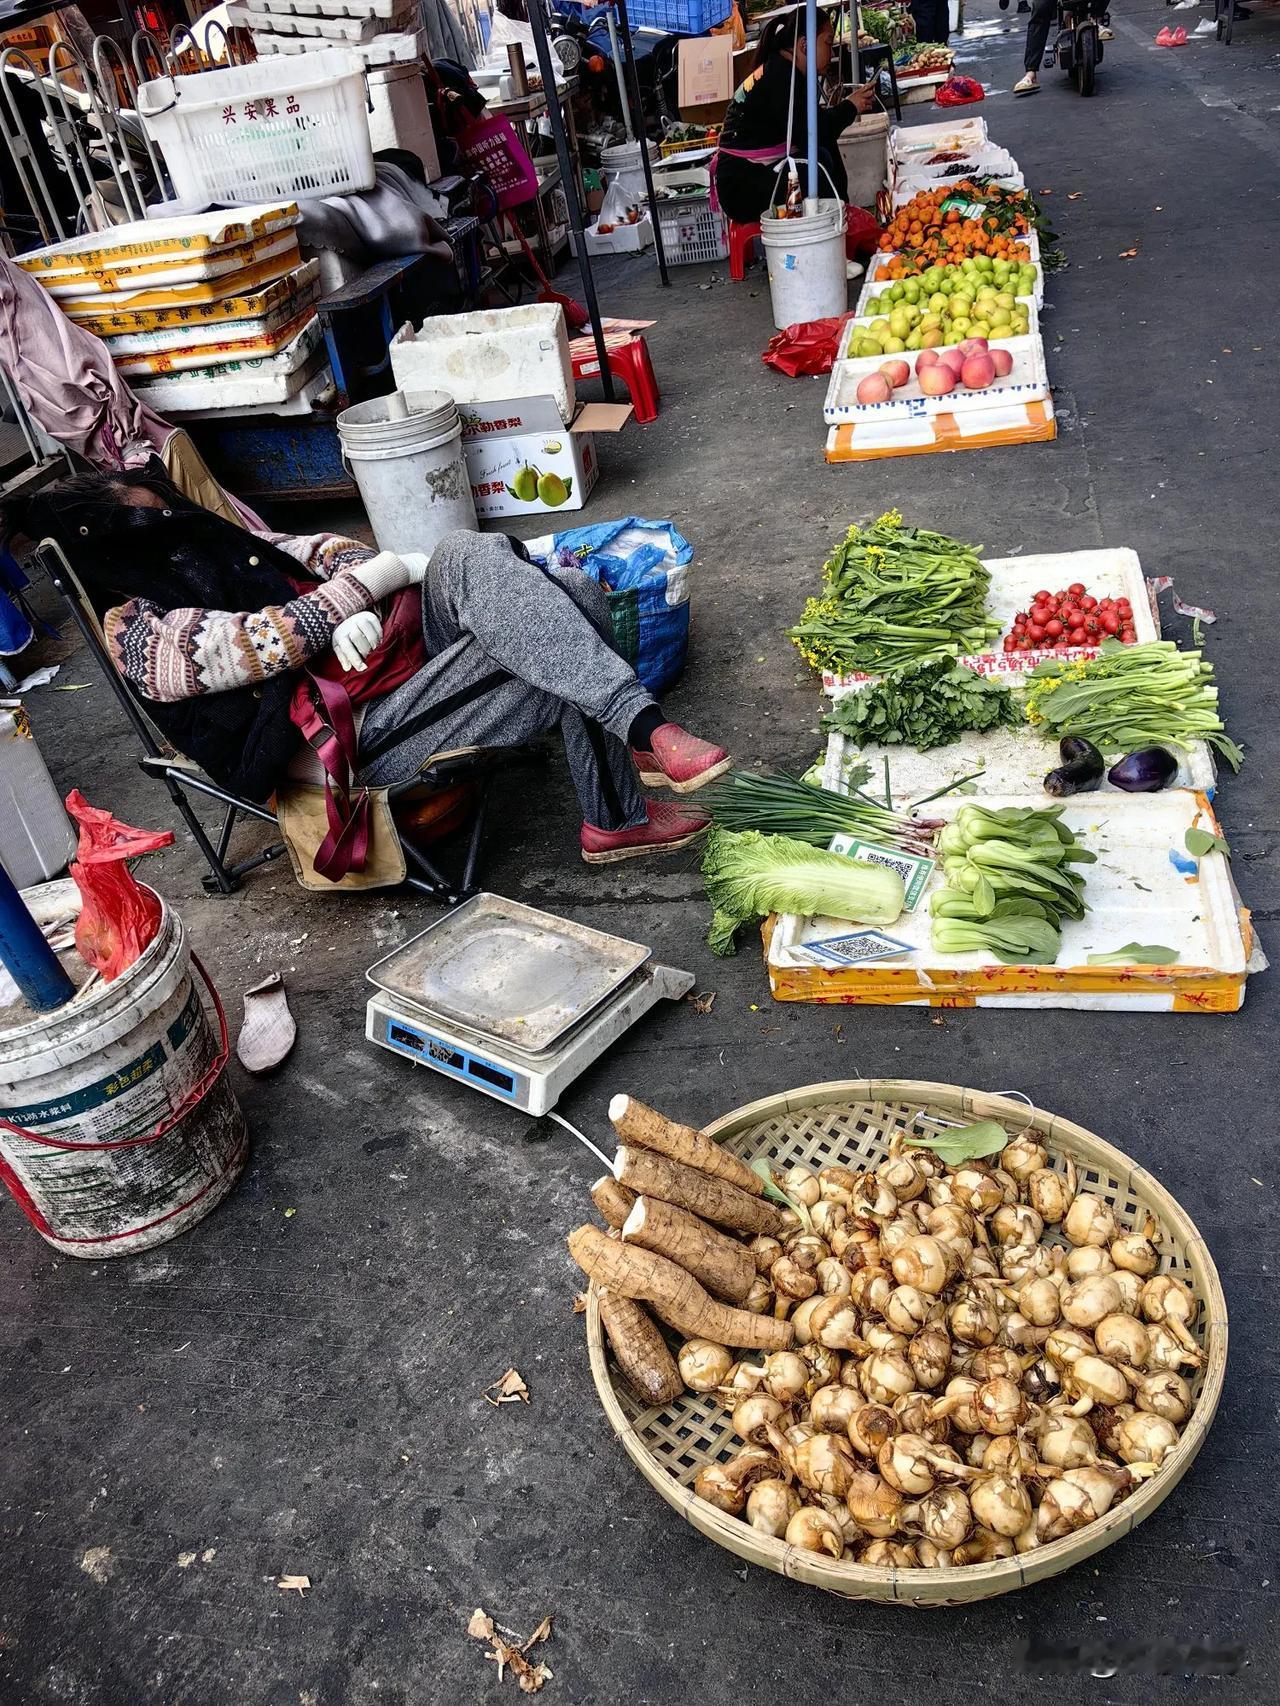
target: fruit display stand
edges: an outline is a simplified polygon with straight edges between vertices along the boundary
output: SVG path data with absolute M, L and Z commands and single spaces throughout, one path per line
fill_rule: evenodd
M 1187 867 L 1183 838 L 1190 827 L 1218 830 L 1208 797 L 1187 789 L 1155 795 L 1082 794 L 1062 802 L 1063 820 L 1098 856 L 1087 869 L 1087 912 L 1082 920 L 1062 920 L 1060 953 L 1051 965 L 1008 966 L 986 953 L 941 954 L 932 948 L 929 896 L 944 884 L 936 869 L 914 912 L 904 913 L 886 933 L 904 946 L 901 954 L 853 965 L 835 964 L 808 944 L 849 935 L 859 927 L 840 920 L 776 914 L 763 927 L 766 969 L 774 999 L 851 1004 L 910 1004 L 937 1007 L 1018 1006 L 1185 1012 L 1233 1013 L 1241 1006 L 1255 948 L 1248 911 L 1239 902 L 1225 857 L 1214 850 Z M 1161 945 L 1179 954 L 1172 964 L 1089 964 L 1089 955 L 1113 953 L 1131 941 Z M 1027 806 L 1026 794 L 982 795 L 982 803 L 992 808 Z M 929 814 L 950 820 L 966 802 L 955 797 L 930 803 Z
M 1081 582 L 1098 598 L 1127 599 L 1131 608 L 1136 641 L 1143 643 L 1161 638 L 1155 607 L 1136 552 L 1126 548 L 1104 548 L 1066 553 L 1029 553 L 1023 556 L 981 559 L 991 576 L 986 602 L 993 620 L 1006 632 L 1011 626 L 1016 613 L 1029 607 L 1038 588 Z M 1050 657 L 1074 661 L 1098 655 L 1099 645 L 1008 653 L 998 648 L 963 656 L 959 661 L 983 676 L 1012 678 L 1025 674 Z M 831 695 L 846 687 L 873 679 L 864 671 L 842 674 L 828 670 L 822 676 L 823 691 Z

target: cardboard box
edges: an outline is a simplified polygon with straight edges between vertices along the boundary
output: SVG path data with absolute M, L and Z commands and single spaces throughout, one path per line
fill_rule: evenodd
M 687 123 L 705 125 L 717 125 L 723 123 L 734 92 L 745 80 L 752 69 L 756 50 L 753 45 L 732 54 L 728 93 L 718 100 L 701 103 L 687 102 L 679 97 L 680 118 Z M 730 41 L 731 37 L 727 37 L 712 39 Z
M 678 43 L 678 101 L 680 106 L 701 106 L 729 101 L 733 93 L 733 44 L 731 35 L 711 37 L 684 37 Z
M 630 405 L 582 404 L 567 427 L 562 424 L 555 399 L 548 395 L 477 404 L 459 404 L 464 450 L 477 516 L 481 519 L 576 510 L 582 508 L 599 475 L 594 433 L 619 431 L 633 412 Z

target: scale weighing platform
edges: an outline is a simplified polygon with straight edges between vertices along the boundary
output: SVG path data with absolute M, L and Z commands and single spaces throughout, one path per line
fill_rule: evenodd
M 652 962 L 646 947 L 492 894 L 479 893 L 381 960 L 365 974 L 376 989 L 365 1009 L 367 1039 L 537 1117 L 552 1108 L 575 1078 L 661 999 L 680 1000 L 693 987 L 693 974 Z

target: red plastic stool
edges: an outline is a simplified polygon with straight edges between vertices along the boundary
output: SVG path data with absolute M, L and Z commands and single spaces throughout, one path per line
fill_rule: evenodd
M 745 277 L 745 268 L 749 258 L 754 258 L 754 244 L 761 234 L 760 222 L 740 223 L 729 220 L 728 225 L 730 276 L 733 281 L 742 281 Z
M 643 424 L 656 419 L 659 412 L 660 394 L 645 338 L 638 334 L 620 337 L 607 333 L 606 338 L 608 363 L 611 374 L 626 386 L 632 402 L 636 421 Z M 596 375 L 601 371 L 593 337 L 586 336 L 572 339 L 570 347 L 575 381 Z

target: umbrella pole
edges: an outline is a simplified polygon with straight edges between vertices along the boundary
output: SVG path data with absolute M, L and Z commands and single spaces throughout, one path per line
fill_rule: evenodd
M 807 137 L 807 198 L 805 204 L 805 214 L 810 215 L 817 213 L 820 190 L 818 170 L 818 76 L 816 64 L 817 24 L 817 0 L 806 0 L 805 30 L 806 34 L 806 115 Z

